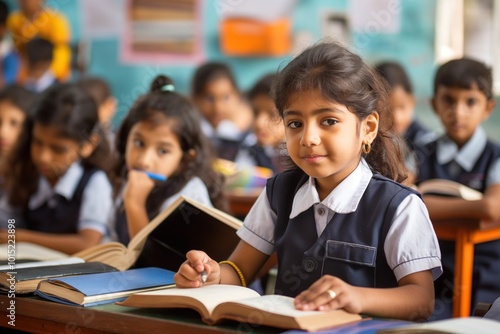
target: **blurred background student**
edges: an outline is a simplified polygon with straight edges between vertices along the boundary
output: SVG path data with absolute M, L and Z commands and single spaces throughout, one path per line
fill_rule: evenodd
M 8 18 L 7 25 L 12 34 L 13 41 L 15 47 L 23 58 L 26 56 L 26 44 L 31 40 L 38 37 L 50 41 L 54 46 L 54 56 L 51 65 L 51 69 L 58 80 L 63 81 L 68 80 L 71 72 L 71 49 L 69 45 L 71 32 L 67 21 L 64 15 L 44 5 L 46 0 L 18 0 L 19 9 L 11 14 Z M 23 63 L 23 72 L 20 77 L 22 81 L 26 78 L 25 65 Z
M 248 98 L 254 113 L 254 120 L 252 128 L 253 136 L 248 136 L 241 146 L 235 160 L 235 161 L 241 169 L 250 166 L 255 166 L 267 168 L 271 170 L 275 173 L 279 171 L 279 159 L 280 149 L 284 143 L 285 135 L 285 131 L 283 121 L 279 115 L 271 95 L 272 84 L 276 77 L 276 74 L 268 74 L 258 80 L 248 93 Z
M 112 188 L 106 174 L 112 163 L 106 141 L 101 140 L 99 124 L 96 104 L 88 94 L 75 84 L 60 84 L 52 87 L 42 94 L 33 108 L 33 116 L 26 124 L 18 144 L 9 161 L 10 167 L 6 179 L 6 193 L 0 204 L 0 210 L 12 219 L 16 216 L 16 241 L 33 243 L 69 254 L 75 253 L 99 243 L 109 234 L 107 219 L 112 208 Z M 2 231 L 0 235 L 0 243 L 6 243 L 6 234 Z
M 0 1 L 0 88 L 6 85 L 13 84 L 17 79 L 19 69 L 19 65 L 20 61 L 16 51 L 13 49 L 12 42 L 10 35 L 7 28 L 7 20 L 9 13 L 8 6 L 4 1 Z
M 190 101 L 185 97 L 175 91 L 174 82 L 169 78 L 160 74 L 153 82 L 149 93 L 139 97 L 123 121 L 117 135 L 117 150 L 119 156 L 113 177 L 116 196 L 114 215 L 110 219 L 110 225 L 113 225 L 120 242 L 126 244 L 160 212 L 169 206 L 180 196 L 185 196 L 206 205 L 225 210 L 225 202 L 223 196 L 222 177 L 212 169 L 214 158 L 209 141 L 202 132 L 197 119 L 198 115 Z
M 192 81 L 192 96 L 196 106 L 203 117 L 202 124 L 202 130 L 212 141 L 216 148 L 218 157 L 228 160 L 234 161 L 240 146 L 246 136 L 250 133 L 253 119 L 252 111 L 239 90 L 235 79 L 229 67 L 226 64 L 213 62 L 204 64 L 197 69 Z
M 380 63 L 376 67 L 377 71 L 383 77 L 390 87 L 390 94 L 389 99 L 393 115 L 393 128 L 397 135 L 404 139 L 406 146 L 404 149 L 405 153 L 405 162 L 407 167 L 411 173 L 404 182 L 407 185 L 412 185 L 415 181 L 415 176 L 417 172 L 417 164 L 414 152 L 416 143 L 426 137 L 431 133 L 421 124 L 417 120 L 414 113 L 416 102 L 411 81 L 403 67 L 398 63 L 389 61 Z
M 0 195 L 3 195 L 4 180 L 3 176 L 7 171 L 10 166 L 7 162 L 9 156 L 17 143 L 25 122 L 29 115 L 29 109 L 31 108 L 36 96 L 36 94 L 18 85 L 11 85 L 3 88 L 0 92 Z
M 78 81 L 78 83 L 95 101 L 98 107 L 99 120 L 104 133 L 105 138 L 109 141 L 112 150 L 114 151 L 114 147 L 115 135 L 112 128 L 112 121 L 117 109 L 117 99 L 113 96 L 111 88 L 106 80 L 100 77 L 92 76 L 94 77 L 86 77 Z
M 54 74 L 51 66 L 53 59 L 54 45 L 48 40 L 41 38 L 35 38 L 26 43 L 25 54 L 26 76 L 24 83 L 25 87 L 30 90 L 37 93 L 42 92 L 53 85 L 59 83 L 59 81 Z

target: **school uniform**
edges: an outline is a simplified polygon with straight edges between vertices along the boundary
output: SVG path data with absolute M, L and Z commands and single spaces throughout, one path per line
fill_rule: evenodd
M 485 130 L 479 127 L 468 142 L 460 148 L 449 138 L 445 135 L 433 141 L 417 146 L 417 152 L 419 169 L 417 179 L 417 186 L 420 181 L 435 178 L 452 180 L 484 193 L 487 188 L 493 185 L 500 184 L 500 146 L 488 140 Z M 475 245 L 474 252 L 473 287 L 472 306 L 480 302 L 493 302 L 500 294 L 500 241 L 492 241 Z M 449 241 L 440 241 L 444 274 L 436 283 L 436 306 L 435 315 L 436 319 L 451 317 L 451 307 L 454 265 L 454 243 Z
M 404 140 L 405 139 L 406 143 L 410 149 L 410 150 L 414 151 L 415 149 L 415 144 L 416 144 L 422 140 L 430 134 L 430 131 L 424 127 L 421 123 L 416 120 L 413 120 L 403 135 Z
M 278 253 L 278 274 L 276 286 L 277 293 L 294 297 L 323 275 L 334 275 L 353 285 L 371 287 L 396 287 L 399 280 L 407 275 L 424 270 L 431 270 L 435 279 L 441 274 L 440 254 L 437 240 L 424 204 L 415 192 L 382 176 L 373 174 L 366 161 L 362 160 L 355 170 L 347 177 L 321 202 L 313 179 L 300 171 L 289 171 L 281 173 L 269 180 L 266 187 L 247 216 L 243 226 L 237 232 L 240 238 L 265 254 Z
M 274 174 L 280 171 L 278 163 L 279 152 L 279 148 L 271 146 L 262 146 L 258 144 L 255 135 L 251 133 L 242 143 L 234 160 L 240 169 L 245 169 L 245 167 L 263 167 L 272 170 Z
M 32 78 L 27 77 L 25 84 L 24 83 L 25 88 L 36 93 L 40 93 L 44 91 L 50 87 L 59 83 L 59 81 L 55 76 L 51 70 L 49 69 L 38 79 L 36 80 Z
M 87 229 L 95 230 L 105 236 L 109 233 L 107 218 L 112 207 L 112 188 L 106 175 L 103 171 L 93 168 L 85 168 L 79 163 L 75 161 L 57 182 L 53 189 L 44 177 L 40 178 L 38 190 L 29 200 L 28 209 L 24 214 L 26 228 L 36 231 L 59 234 L 74 233 Z
M 234 161 L 242 144 L 251 133 L 250 131 L 242 131 L 232 122 L 228 120 L 224 120 L 220 122 L 217 128 L 213 128 L 211 124 L 205 119 L 202 119 L 200 124 L 202 131 L 211 141 L 216 150 L 217 157 L 227 160 Z
M 160 212 L 168 207 L 181 196 L 184 196 L 199 202 L 209 207 L 213 207 L 206 185 L 199 177 L 193 177 L 179 192 L 167 198 L 162 204 L 159 211 L 147 209 L 149 221 L 151 220 Z M 130 236 L 128 230 L 126 215 L 123 204 L 123 196 L 121 195 L 115 200 L 115 210 L 113 216 L 110 217 L 110 226 L 114 226 L 115 238 L 120 242 L 126 245 L 130 242 Z

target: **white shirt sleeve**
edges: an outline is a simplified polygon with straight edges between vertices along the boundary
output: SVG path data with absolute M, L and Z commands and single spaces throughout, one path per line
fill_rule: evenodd
M 113 207 L 112 191 L 112 187 L 106 175 L 103 171 L 98 171 L 92 175 L 83 192 L 78 225 L 78 230 L 91 229 L 100 232 L 103 236 L 107 236 L 110 229 L 108 225 L 109 217 Z
M 405 198 L 401 203 L 397 209 L 391 226 L 386 237 L 384 248 L 388 265 L 392 268 L 396 278 L 398 281 L 407 275 L 421 271 L 432 270 L 434 280 L 441 275 L 442 271 L 440 250 L 437 238 L 424 203 L 417 195 L 412 194 Z
M 500 158 L 499 158 L 490 166 L 487 177 L 486 183 L 486 187 L 489 187 L 493 185 L 497 185 L 500 184 Z
M 276 214 L 272 210 L 269 203 L 266 192 L 266 189 L 264 188 L 246 217 L 243 225 L 237 232 L 238 236 L 244 241 L 263 253 L 270 255 L 275 251 L 274 240 L 274 234 L 276 219 Z

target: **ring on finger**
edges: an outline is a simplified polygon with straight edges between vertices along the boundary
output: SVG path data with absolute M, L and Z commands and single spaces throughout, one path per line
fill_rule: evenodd
M 336 292 L 331 289 L 327 290 L 326 292 L 332 300 L 337 296 Z

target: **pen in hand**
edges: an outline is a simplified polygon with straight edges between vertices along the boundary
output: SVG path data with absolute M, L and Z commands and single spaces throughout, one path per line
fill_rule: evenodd
M 204 285 L 206 283 L 207 277 L 208 276 L 206 270 L 203 270 L 201 273 L 201 281 Z

